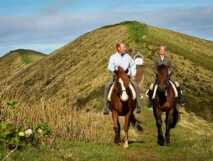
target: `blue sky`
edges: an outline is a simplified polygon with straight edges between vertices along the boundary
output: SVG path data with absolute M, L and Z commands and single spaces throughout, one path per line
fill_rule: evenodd
M 84 33 L 101 26 L 128 20 L 135 20 L 142 21 L 149 24 L 170 29 L 203 38 L 213 40 L 213 0 L 181 0 L 177 1 L 173 0 L 111 0 L 104 1 L 100 0 L 8 0 L 6 1 L 0 1 L 0 56 L 11 50 L 19 48 L 28 48 L 44 52 L 49 53 L 62 46 Z

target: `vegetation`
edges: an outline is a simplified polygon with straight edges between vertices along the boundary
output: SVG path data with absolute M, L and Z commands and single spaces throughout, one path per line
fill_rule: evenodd
M 94 31 L 85 34 L 74 41 L 57 50 L 44 58 L 44 56 L 37 53 L 25 56 L 27 51 L 23 50 L 14 51 L 0 58 L 0 68 L 1 72 L 0 81 L 0 101 L 1 141 L 5 143 L 0 145 L 0 160 L 33 160 L 37 161 L 41 160 L 84 161 L 84 160 L 99 161 L 104 160 L 123 161 L 127 160 L 136 161 L 142 160 L 147 161 L 192 161 L 211 161 L 213 157 L 213 143 L 211 138 L 213 137 L 213 124 L 201 118 L 190 112 L 193 111 L 208 120 L 212 120 L 213 110 L 212 111 L 213 89 L 212 79 L 213 75 L 212 66 L 213 46 L 212 42 L 196 38 L 171 31 L 158 28 L 134 21 L 128 21 L 122 23 L 103 27 Z M 106 68 L 109 57 L 114 51 L 114 45 L 121 41 L 125 42 L 129 48 L 133 49 L 132 55 L 137 52 L 143 53 L 145 60 L 145 77 L 144 81 L 140 86 L 143 94 L 154 79 L 154 75 L 152 69 L 152 61 L 157 51 L 160 44 L 166 45 L 168 54 L 172 61 L 175 68 L 173 79 L 178 80 L 183 87 L 187 102 L 186 107 L 187 112 L 183 109 L 180 121 L 176 129 L 172 131 L 171 145 L 163 147 L 157 145 L 156 140 L 156 129 L 152 112 L 145 107 L 146 100 L 142 100 L 144 106 L 142 114 L 137 116 L 143 123 L 144 133 L 140 133 L 131 128 L 129 135 L 131 143 L 129 149 L 123 149 L 122 146 L 116 146 L 112 144 L 113 134 L 111 117 L 100 115 L 103 104 L 103 96 L 105 84 L 111 77 Z M 19 132 L 23 132 L 28 129 L 32 129 L 32 132 L 36 134 L 35 139 L 39 143 L 36 147 L 30 142 L 25 142 L 24 137 L 18 136 Z M 14 151 L 6 148 L 9 144 L 14 145 L 23 145 L 21 148 Z
M 142 53 L 145 57 L 145 78 L 144 83 L 141 87 L 143 94 L 154 79 L 154 75 L 152 69 L 152 61 L 155 56 L 160 44 L 166 45 L 168 54 L 175 68 L 173 79 L 178 81 L 183 87 L 187 103 L 187 110 L 195 112 L 206 119 L 212 120 L 213 111 L 211 107 L 213 96 L 213 86 L 212 81 L 213 73 L 212 68 L 213 44 L 212 42 L 171 31 L 151 26 L 135 21 L 127 21 L 122 23 L 107 26 L 97 29 L 82 36 L 70 43 L 52 53 L 46 58 L 31 64 L 25 68 L 20 68 L 20 73 L 5 70 L 5 73 L 9 73 L 9 78 L 5 80 L 3 76 L 7 78 L 7 74 L 3 74 L 2 78 L 4 83 L 0 83 L 3 86 L 8 86 L 8 88 L 2 88 L 0 93 L 4 93 L 3 97 L 9 96 L 12 100 L 15 93 L 20 93 L 20 97 L 24 102 L 34 104 L 40 99 L 47 100 L 51 99 L 52 101 L 63 100 L 64 104 L 70 106 L 74 109 L 82 109 L 86 111 L 90 110 L 95 111 L 102 108 L 102 103 L 103 90 L 106 82 L 110 79 L 110 75 L 106 69 L 107 63 L 110 56 L 114 51 L 114 46 L 116 42 L 122 41 L 126 43 L 128 47 L 133 49 L 132 55 L 136 52 Z M 5 64 L 2 69 L 8 69 Z
M 17 160 L 17 161 L 21 160 L 26 161 L 30 160 L 34 161 L 44 160 L 49 161 L 60 160 L 64 161 L 68 160 L 72 160 L 87 161 L 85 160 L 96 161 L 104 160 L 111 161 L 125 161 L 129 160 L 136 161 L 142 160 L 157 161 L 161 161 L 181 160 L 188 161 L 192 160 L 197 161 L 211 161 L 213 152 L 212 140 L 213 130 L 213 125 L 200 118 L 196 117 L 193 113 L 188 113 L 183 110 L 182 111 L 181 119 L 176 129 L 172 130 L 171 145 L 163 147 L 157 145 L 156 138 L 156 129 L 152 111 L 151 111 L 145 107 L 143 110 L 142 115 L 137 115 L 138 119 L 143 120 L 144 133 L 141 133 L 131 128 L 129 132 L 130 142 L 130 146 L 127 150 L 121 146 L 113 145 L 113 134 L 111 117 L 102 115 L 98 113 L 75 112 L 58 104 L 48 103 L 43 102 L 43 106 L 29 106 L 18 103 L 16 108 L 12 109 L 5 106 L 0 113 L 4 115 L 3 119 L 9 122 L 18 123 L 19 126 L 24 127 L 38 127 L 33 129 L 33 133 L 41 129 L 46 129 L 48 136 L 46 137 L 42 137 L 42 141 L 36 146 L 33 144 L 27 144 L 20 149 L 13 152 L 7 159 L 8 161 Z M 0 159 L 3 159 L 12 150 L 5 149 L 1 143 L 0 148 Z M 47 132 L 51 129 L 51 133 Z M 123 132 L 121 136 L 125 136 Z
M 9 79 L 25 68 L 31 64 L 38 61 L 47 55 L 44 54 L 36 51 L 24 49 L 18 49 L 9 52 L 0 58 L 0 73 L 1 71 L 0 80 L 0 85 L 1 85 Z
M 187 108 L 206 118 L 207 119 L 212 120 L 213 110 L 209 105 L 211 105 L 213 99 L 212 94 L 213 88 L 212 84 L 213 68 L 213 43 L 208 41 L 186 35 L 168 30 L 162 29 L 155 27 L 149 26 L 145 24 L 137 22 L 127 23 L 130 40 L 134 41 L 137 45 L 138 50 L 145 55 L 145 61 L 146 65 L 151 69 L 151 63 L 146 58 L 152 60 L 155 56 L 159 46 L 164 44 L 167 48 L 168 55 L 172 60 L 172 64 L 175 68 L 173 79 L 178 81 L 182 84 L 187 103 Z M 150 80 L 150 76 L 146 76 L 145 82 L 148 82 Z M 148 68 L 145 74 L 151 72 Z M 154 80 L 153 75 L 152 78 Z

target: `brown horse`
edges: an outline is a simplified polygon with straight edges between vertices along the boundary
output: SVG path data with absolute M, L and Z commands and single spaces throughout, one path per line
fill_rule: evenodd
M 140 122 L 136 119 L 133 112 L 136 107 L 136 101 L 135 94 L 137 93 L 132 92 L 131 88 L 135 88 L 130 84 L 130 79 L 123 69 L 120 67 L 117 68 L 119 69 L 115 71 L 115 75 L 116 74 L 112 92 L 111 97 L 111 107 L 113 123 L 113 128 L 115 133 L 114 142 L 115 144 L 119 144 L 121 142 L 120 135 L 120 129 L 119 116 L 124 116 L 124 124 L 125 137 L 124 140 L 124 147 L 127 148 L 128 146 L 128 131 L 130 124 L 130 123 L 134 126 L 139 130 L 142 131 L 142 127 L 140 126 Z
M 168 66 L 164 65 L 160 65 L 157 67 L 156 80 L 156 81 L 154 89 L 154 94 L 156 91 L 156 95 L 153 101 L 153 111 L 156 122 L 156 124 L 158 132 L 158 144 L 160 145 L 164 145 L 164 143 L 169 144 L 170 142 L 170 129 L 175 128 L 176 125 L 179 117 L 179 114 L 176 107 L 177 105 L 177 98 L 175 98 L 175 92 L 170 81 L 170 77 L 168 73 Z M 166 126 L 165 139 L 164 137 L 162 129 L 162 120 L 161 116 L 163 112 L 166 112 L 166 118 L 165 122 Z

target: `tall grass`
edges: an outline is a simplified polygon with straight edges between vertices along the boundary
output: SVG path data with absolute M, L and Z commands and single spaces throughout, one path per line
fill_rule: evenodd
M 15 124 L 16 126 L 20 126 L 24 128 L 32 128 L 41 123 L 46 123 L 52 131 L 52 136 L 49 138 L 48 143 L 52 143 L 55 138 L 59 138 L 67 140 L 76 141 L 90 142 L 95 143 L 111 143 L 113 135 L 111 125 L 108 117 L 105 117 L 100 114 L 96 113 L 77 112 L 72 110 L 72 108 L 64 107 L 63 103 L 57 102 L 58 103 L 46 102 L 42 102 L 42 101 L 36 105 L 31 105 L 23 103 L 17 102 L 16 107 L 12 108 L 5 103 L 1 104 L 1 115 L 0 120 L 8 122 Z
M 18 101 L 18 96 L 12 99 L 17 102 L 13 108 L 7 102 L 14 102 L 5 98 L 1 102 L 1 121 L 11 122 L 17 126 L 21 126 L 25 128 L 31 128 L 41 123 L 46 123 L 52 131 L 51 136 L 44 141 L 48 144 L 51 144 L 52 149 L 47 149 L 43 152 L 38 154 L 43 155 L 50 155 L 45 153 L 45 151 L 54 151 L 54 157 L 58 156 L 58 149 L 60 149 L 60 155 L 66 155 L 75 149 L 78 153 L 75 157 L 81 157 L 85 154 L 85 158 L 92 156 L 96 158 L 97 151 L 107 151 L 114 154 L 112 156 L 116 154 L 118 158 L 123 155 L 124 150 L 115 148 L 112 150 L 106 150 L 111 148 L 111 145 L 108 147 L 106 145 L 112 144 L 114 134 L 113 134 L 111 117 L 106 117 L 98 113 L 88 113 L 80 111 L 76 112 L 71 107 L 67 107 L 59 99 L 57 102 L 40 100 L 37 104 L 33 105 Z M 145 133 L 138 135 L 131 130 L 129 132 L 129 137 L 132 142 L 135 137 L 137 142 L 143 140 L 140 144 L 134 143 L 128 151 L 129 154 L 135 156 L 135 160 L 144 160 L 143 158 L 149 158 L 151 154 L 158 159 L 162 158 L 169 161 L 175 158 L 178 160 L 191 160 L 196 155 L 196 160 L 209 159 L 213 151 L 213 148 L 211 139 L 212 135 L 210 126 L 205 128 L 206 122 L 202 122 L 196 117 L 184 112 L 184 116 L 179 125 L 172 133 L 171 138 L 171 145 L 168 147 L 158 147 L 156 141 L 156 128 L 152 114 L 153 113 L 146 109 L 143 112 L 143 125 L 145 129 Z M 34 149 L 32 149 L 34 156 L 39 152 Z M 26 158 L 30 158 L 28 156 L 30 152 L 22 155 Z M 108 157 L 108 153 L 101 155 Z M 115 154 L 114 150 L 116 150 L 120 153 Z M 90 146 L 94 149 L 91 152 Z M 139 155 L 142 151 L 143 155 Z M 124 158 L 128 158 L 127 156 L 123 156 Z M 18 157 L 20 153 L 17 152 Z M 63 141 L 59 144 L 62 139 Z M 67 143 L 72 143 L 73 145 Z

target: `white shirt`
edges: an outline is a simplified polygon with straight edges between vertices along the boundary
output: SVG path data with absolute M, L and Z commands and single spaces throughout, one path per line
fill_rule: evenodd
M 136 65 L 133 59 L 126 53 L 122 55 L 119 53 L 117 52 L 111 56 L 109 60 L 108 69 L 109 71 L 113 72 L 120 66 L 123 70 L 127 70 L 128 68 L 128 73 L 126 73 L 130 76 L 135 76 L 136 74 Z
M 160 55 L 161 61 L 165 60 L 164 59 L 164 55 Z

